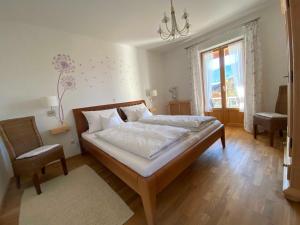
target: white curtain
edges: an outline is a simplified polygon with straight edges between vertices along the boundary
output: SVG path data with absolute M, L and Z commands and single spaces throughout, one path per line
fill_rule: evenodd
M 228 45 L 228 50 L 229 56 L 228 61 L 230 60 L 229 64 L 225 63 L 231 68 L 232 73 L 235 75 L 234 78 L 234 84 L 235 92 L 236 92 L 238 96 L 239 110 L 244 113 L 244 97 L 245 93 L 244 82 L 244 59 L 243 42 L 241 41 Z M 227 61 L 226 58 L 225 56 L 225 61 Z
M 216 68 L 214 67 L 219 67 L 219 58 L 218 58 L 214 60 L 212 51 L 211 51 L 203 54 L 203 71 L 204 91 L 204 108 L 206 112 L 211 112 L 213 107 L 212 96 L 212 90 L 213 84 L 212 86 L 213 80 L 213 73 Z
M 245 85 L 245 95 L 244 118 L 244 127 L 247 131 L 252 132 L 253 130 L 253 115 L 261 110 L 262 102 L 262 74 L 261 51 L 259 38 L 258 22 L 254 21 L 249 23 L 244 27 L 245 31 L 245 77 L 244 81 Z
M 200 54 L 198 48 L 198 46 L 195 46 L 188 49 L 189 70 L 191 72 L 189 72 L 191 76 L 192 96 L 192 113 L 196 115 L 204 115 L 204 109 L 203 90 L 203 81 L 201 73 L 201 69 Z

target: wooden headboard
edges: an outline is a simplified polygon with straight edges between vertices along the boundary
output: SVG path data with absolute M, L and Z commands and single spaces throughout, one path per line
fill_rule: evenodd
M 117 108 L 121 118 L 124 120 L 126 119 L 126 115 L 122 112 L 124 111 L 119 110 L 120 107 L 123 107 L 137 105 L 143 103 L 146 105 L 145 101 L 143 100 L 139 100 L 135 101 L 127 102 L 111 104 L 95 106 L 81 108 L 73 109 L 73 113 L 75 121 L 79 142 L 81 142 L 81 134 L 87 130 L 88 130 L 88 123 L 85 117 L 82 112 L 85 111 L 96 111 L 110 109 Z

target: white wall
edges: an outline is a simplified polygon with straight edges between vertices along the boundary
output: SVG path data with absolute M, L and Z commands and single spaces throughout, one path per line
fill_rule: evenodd
M 143 80 L 143 90 L 149 90 L 156 89 L 158 92 L 158 96 L 153 99 L 153 107 L 157 109 L 156 114 L 165 114 L 167 111 L 167 107 L 164 103 L 167 101 L 166 96 L 166 89 L 165 85 L 166 81 L 165 82 L 166 77 L 164 76 L 163 65 L 164 60 L 161 54 L 150 50 L 139 49 L 138 54 L 140 70 L 140 75 Z M 149 101 L 148 99 L 148 104 L 150 104 Z
M 263 70 L 263 81 L 264 111 L 274 111 L 277 97 L 278 93 L 278 87 L 283 84 L 287 84 L 287 79 L 282 76 L 288 76 L 288 58 L 287 41 L 287 37 L 285 31 L 285 27 L 284 20 L 283 16 L 280 11 L 279 3 L 276 1 L 274 5 L 265 9 L 262 13 L 262 18 L 261 25 L 262 35 L 261 42 L 262 48 Z
M 88 37 L 24 24 L 6 22 L 0 24 L 1 33 L 0 38 L 0 120 L 31 115 L 35 115 L 38 128 L 46 144 L 57 143 L 63 144 L 66 156 L 72 156 L 79 153 L 79 149 L 73 116 L 71 109 L 81 107 L 140 99 L 145 97 L 143 78 L 140 74 L 148 75 L 139 63 L 139 56 L 137 50 L 131 47 L 112 44 Z M 46 112 L 48 108 L 43 105 L 40 99 L 45 96 L 56 95 L 56 85 L 58 74 L 53 68 L 52 58 L 59 53 L 69 54 L 75 62 L 76 68 L 73 74 L 76 80 L 76 90 L 67 92 L 63 101 L 66 121 L 71 127 L 71 132 L 55 136 L 49 134 L 49 129 L 54 128 L 59 124 L 56 117 L 47 117 Z M 7 162 L 7 155 L 3 145 L 1 143 L 0 166 L 0 201 L 7 186 L 8 178 L 12 175 L 10 166 Z M 142 64 L 149 64 L 144 60 Z M 75 139 L 75 144 L 70 143 Z
M 265 8 L 248 16 L 225 27 L 219 28 L 223 31 L 221 33 L 217 30 L 212 32 L 205 37 L 200 37 L 188 43 L 181 45 L 181 46 L 163 53 L 162 56 L 164 68 L 165 84 L 165 91 L 172 86 L 179 86 L 179 99 L 191 99 L 191 82 L 188 67 L 187 51 L 183 48 L 190 44 L 202 40 L 207 40 L 200 43 L 200 48 L 205 49 L 240 36 L 242 33 L 242 29 L 237 27 L 236 24 L 253 19 L 259 16 L 260 20 L 262 54 L 263 68 L 263 103 L 263 110 L 268 111 L 273 111 L 275 108 L 275 104 L 278 92 L 278 85 L 287 83 L 283 76 L 288 74 L 288 62 L 284 21 L 283 17 L 280 12 L 279 4 L 276 0 L 274 4 L 269 5 Z M 170 99 L 169 93 L 165 93 L 165 105 Z

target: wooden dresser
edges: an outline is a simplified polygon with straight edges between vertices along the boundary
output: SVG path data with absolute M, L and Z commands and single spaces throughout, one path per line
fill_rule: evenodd
M 170 101 L 168 106 L 169 114 L 172 115 L 191 115 L 191 102 L 189 101 Z

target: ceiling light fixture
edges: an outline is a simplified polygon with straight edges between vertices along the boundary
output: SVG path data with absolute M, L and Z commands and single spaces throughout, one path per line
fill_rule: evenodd
M 162 24 L 165 24 L 165 30 L 162 29 L 162 25 L 159 26 L 158 32 L 163 40 L 173 40 L 177 38 L 187 36 L 189 33 L 190 24 L 188 18 L 189 16 L 185 9 L 182 18 L 183 19 L 185 20 L 185 24 L 183 28 L 181 29 L 178 28 L 178 24 L 176 20 L 175 12 L 173 4 L 173 0 L 171 0 L 171 18 L 169 18 L 164 12 L 164 16 L 162 20 Z M 171 23 L 171 28 L 169 28 L 168 22 L 170 21 Z

